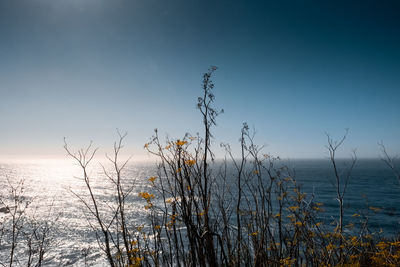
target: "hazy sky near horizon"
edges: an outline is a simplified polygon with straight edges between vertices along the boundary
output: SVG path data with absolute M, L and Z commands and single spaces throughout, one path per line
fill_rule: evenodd
M 218 126 L 214 131 L 216 148 L 221 141 L 237 144 L 242 123 L 246 122 L 257 130 L 256 141 L 266 145 L 265 151 L 284 157 L 320 158 L 326 156 L 326 132 L 338 139 L 347 127 L 351 129 L 342 154 L 347 155 L 356 147 L 359 157 L 379 157 L 378 141 L 383 141 L 393 154 L 400 154 L 400 1 L 270 1 L 120 0 L 25 0 L 19 1 L 5 0 L 0 2 L 0 158 L 19 158 L 63 156 L 63 136 L 76 147 L 93 140 L 96 145 L 108 149 L 116 137 L 116 128 L 127 131 L 126 152 L 138 156 L 146 155 L 142 145 L 149 140 L 154 128 L 158 128 L 160 134 L 178 138 L 189 132 L 194 134 L 201 130 L 201 118 L 196 106 L 197 97 L 201 94 L 202 75 L 211 64 L 219 67 L 214 76 L 216 105 L 226 112 L 217 118 Z

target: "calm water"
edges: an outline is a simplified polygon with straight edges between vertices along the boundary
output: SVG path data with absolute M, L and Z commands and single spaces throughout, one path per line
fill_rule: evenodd
M 84 252 L 89 251 L 86 261 L 90 262 L 90 266 L 104 266 L 104 260 L 98 251 L 95 236 L 87 224 L 82 205 L 70 191 L 83 195 L 86 191 L 83 182 L 76 177 L 80 176 L 80 168 L 67 160 L 60 162 L 51 162 L 31 164 L 12 164 L 0 163 L 0 193 L 6 194 L 7 177 L 13 184 L 24 178 L 25 198 L 32 202 L 29 212 L 40 220 L 53 220 L 58 216 L 57 222 L 54 226 L 53 237 L 53 245 L 47 256 L 46 265 L 53 266 L 83 266 L 85 262 Z M 385 233 L 392 234 L 398 233 L 400 229 L 400 189 L 399 182 L 381 160 L 359 160 L 353 171 L 345 197 L 346 217 L 346 223 L 355 222 L 360 219 L 350 216 L 353 214 L 368 211 L 370 226 L 373 231 L 379 231 L 381 227 Z M 337 203 L 334 189 L 332 185 L 333 177 L 330 163 L 325 160 L 297 160 L 288 163 L 295 171 L 297 180 L 308 195 L 314 194 L 316 201 L 324 203 L 325 211 L 322 218 L 328 222 L 337 214 Z M 135 182 L 135 192 L 130 202 L 130 208 L 135 216 L 130 219 L 139 225 L 145 216 L 142 210 L 143 203 L 138 203 L 137 192 L 147 190 L 149 176 L 155 175 L 154 165 L 144 164 L 132 164 L 126 169 L 127 184 Z M 91 172 L 95 190 L 104 202 L 112 199 L 112 193 L 107 189 L 111 186 L 104 178 L 100 165 L 95 165 Z M 5 253 L 8 249 L 7 242 L 3 241 L 0 246 L 0 262 L 4 262 L 6 258 Z M 377 212 L 366 208 L 370 206 L 382 209 Z M 0 213 L 0 221 L 5 215 L 4 213 Z M 24 250 L 18 252 L 23 254 Z
M 380 160 L 358 160 L 353 170 L 345 196 L 345 223 L 352 222 L 356 223 L 358 219 L 351 216 L 356 213 L 360 214 L 368 211 L 370 229 L 377 231 L 381 229 L 389 235 L 398 234 L 400 231 L 400 181 L 395 177 L 390 169 Z M 330 162 L 321 160 L 315 161 L 298 160 L 291 164 L 296 171 L 296 177 L 298 182 L 303 186 L 303 190 L 309 194 L 314 193 L 316 201 L 324 203 L 326 211 L 324 215 L 328 221 L 331 216 L 337 216 L 338 203 L 335 197 L 335 191 L 333 186 L 334 178 Z M 375 212 L 368 207 L 380 208 L 380 212 Z M 341 166 L 345 165 L 349 162 L 341 162 Z M 397 166 L 400 166 L 398 162 Z

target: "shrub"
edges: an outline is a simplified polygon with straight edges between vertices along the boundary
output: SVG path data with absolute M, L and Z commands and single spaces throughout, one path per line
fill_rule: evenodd
M 254 143 L 254 135 L 244 123 L 240 135 L 240 155 L 234 155 L 228 143 L 222 145 L 226 152 L 225 160 L 216 161 L 211 148 L 212 130 L 221 111 L 214 107 L 213 83 L 212 76 L 216 68 L 212 66 L 203 77 L 202 96 L 198 98 L 198 108 L 202 117 L 203 133 L 194 136 L 187 134 L 181 138 L 162 141 L 157 131 L 144 148 L 158 158 L 157 175 L 146 178 L 151 189 L 139 193 L 136 197 L 141 200 L 147 216 L 145 225 L 130 225 L 126 217 L 133 211 L 128 208 L 127 200 L 133 191 L 134 185 L 123 183 L 123 169 L 129 161 L 119 162 L 119 155 L 125 135 L 119 134 L 119 141 L 114 144 L 114 156 L 108 158 L 114 167 L 113 174 L 104 169 L 105 176 L 111 181 L 115 197 L 109 205 L 108 214 L 103 214 L 94 190 L 87 169 L 96 151 L 90 146 L 75 153 L 65 145 L 66 152 L 80 164 L 88 193 L 88 198 L 75 194 L 84 204 L 94 220 L 90 225 L 96 231 L 99 245 L 111 266 L 372 266 L 399 266 L 399 240 L 384 240 L 368 231 L 367 217 L 363 218 L 359 233 L 345 234 L 344 228 L 352 229 L 353 225 L 345 225 L 343 219 L 344 210 L 343 201 L 351 170 L 355 163 L 355 157 L 348 172 L 344 177 L 339 175 L 336 163 L 335 153 L 346 137 L 335 143 L 328 135 L 328 148 L 335 175 L 339 206 L 339 215 L 333 226 L 324 224 L 319 218 L 324 205 L 315 201 L 314 196 L 303 193 L 296 181 L 292 170 L 283 164 L 279 157 L 263 154 L 263 147 Z

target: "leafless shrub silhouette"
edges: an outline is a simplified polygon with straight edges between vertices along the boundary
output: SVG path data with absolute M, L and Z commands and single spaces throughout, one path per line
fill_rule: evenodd
M 1 229 L 0 246 L 4 246 L 8 253 L 7 262 L 1 262 L 1 266 L 18 266 L 22 265 L 29 266 L 42 266 L 45 256 L 55 243 L 52 234 L 54 226 L 58 219 L 58 215 L 53 213 L 52 204 L 48 208 L 47 215 L 50 215 L 44 220 L 38 217 L 37 210 L 31 205 L 34 199 L 26 197 L 26 190 L 24 178 L 14 182 L 7 177 L 6 189 L 0 197 L 1 212 L 3 213 L 3 219 L 0 225 Z
M 294 172 L 277 157 L 263 153 L 263 147 L 254 143 L 254 133 L 244 123 L 239 138 L 240 154 L 235 156 L 229 144 L 221 144 L 226 152 L 224 161 L 215 161 L 212 149 L 212 130 L 221 111 L 214 107 L 213 83 L 212 76 L 217 68 L 211 67 L 203 77 L 202 95 L 197 102 L 202 118 L 203 133 L 195 135 L 185 134 L 182 138 L 161 140 L 157 130 L 149 142 L 144 145 L 145 149 L 157 157 L 157 176 L 146 177 L 149 186 L 148 191 L 138 193 L 136 197 L 143 202 L 145 226 L 131 225 L 127 218 L 140 215 L 128 207 L 128 197 L 134 190 L 135 183 L 126 185 L 123 171 L 129 161 L 118 161 L 125 135 L 119 133 L 119 141 L 115 142 L 113 157 L 107 157 L 114 169 L 112 173 L 103 168 L 104 176 L 113 187 L 113 203 L 104 203 L 98 195 L 88 169 L 97 150 L 90 144 L 87 148 L 72 152 L 65 142 L 65 149 L 81 168 L 88 195 L 73 193 L 84 205 L 89 214 L 88 223 L 96 233 L 99 248 L 104 252 L 110 266 L 400 266 L 400 241 L 377 239 L 365 230 L 368 226 L 367 221 L 362 222 L 362 230 L 358 233 L 346 234 L 345 229 L 352 227 L 344 224 L 344 199 L 351 174 L 357 160 L 355 151 L 346 169 L 338 165 L 337 153 L 347 136 L 348 130 L 338 142 L 327 135 L 327 147 L 333 168 L 334 186 L 339 207 L 338 218 L 333 221 L 336 227 L 326 224 L 319 216 L 324 211 L 322 203 L 316 202 L 313 194 L 307 196 L 296 181 Z
M 128 221 L 126 213 L 127 199 L 131 194 L 135 185 L 133 180 L 129 183 L 125 183 L 122 174 L 130 159 L 120 162 L 120 153 L 123 147 L 123 141 L 126 136 L 118 131 L 119 140 L 114 143 L 112 156 L 105 155 L 114 170 L 108 171 L 104 166 L 102 166 L 105 179 L 108 179 L 113 190 L 113 194 L 114 198 L 111 202 L 103 200 L 97 195 L 93 186 L 93 181 L 89 171 L 90 165 L 98 149 L 92 147 L 92 142 L 85 149 L 81 149 L 76 152 L 71 151 L 66 141 L 64 147 L 67 154 L 75 160 L 81 168 L 83 176 L 80 178 L 83 180 L 89 194 L 85 196 L 71 191 L 83 204 L 91 216 L 88 220 L 89 225 L 95 232 L 97 241 L 100 248 L 105 254 L 110 266 L 121 266 L 134 265 L 142 261 L 138 247 L 137 233 L 140 226 L 134 226 Z M 90 219 L 95 218 L 95 223 Z
M 389 155 L 383 142 L 378 143 L 379 147 L 380 146 L 382 154 L 383 154 L 381 159 L 393 172 L 393 173 L 400 183 L 400 172 L 397 167 L 395 163 L 396 160 L 398 160 L 398 157 L 394 157 Z

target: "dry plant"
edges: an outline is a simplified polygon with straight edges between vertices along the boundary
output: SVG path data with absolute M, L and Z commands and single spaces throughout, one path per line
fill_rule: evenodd
M 27 198 L 26 193 L 27 189 L 23 178 L 16 182 L 12 182 L 7 176 L 6 178 L 5 189 L 0 197 L 1 213 L 3 213 L 2 220 L 0 225 L 1 229 L 0 245 L 3 254 L 7 254 L 5 262 L 0 262 L 0 266 L 42 266 L 45 256 L 48 252 L 55 244 L 53 236 L 54 227 L 58 219 L 58 215 L 53 213 L 53 205 L 49 206 L 45 215 L 47 215 L 45 221 L 41 218 L 44 214 L 38 211 L 32 204 L 34 198 Z
M 381 148 L 382 156 L 382 160 L 393 172 L 393 173 L 400 183 L 400 172 L 397 167 L 395 163 L 396 160 L 398 160 L 398 157 L 394 157 L 389 155 L 383 142 L 378 143 L 378 144 Z
M 120 154 L 126 134 L 121 134 L 118 130 L 119 139 L 114 144 L 112 156 L 106 156 L 112 167 L 111 171 L 102 166 L 104 176 L 103 178 L 109 181 L 112 192 L 112 199 L 103 199 L 99 196 L 101 192 L 96 192 L 93 180 L 102 179 L 102 177 L 91 177 L 90 172 L 90 165 L 98 149 L 93 148 L 91 142 L 85 149 L 81 149 L 76 152 L 72 152 L 65 141 L 64 147 L 67 154 L 77 162 L 82 171 L 82 175 L 81 179 L 85 184 L 88 194 L 84 195 L 71 191 L 83 204 L 86 208 L 90 215 L 87 219 L 89 225 L 95 233 L 99 247 L 105 254 L 110 266 L 118 266 L 137 265 L 144 259 L 140 255 L 140 251 L 137 249 L 138 245 L 137 233 L 141 227 L 130 224 L 126 212 L 127 200 L 130 196 L 134 188 L 134 181 L 127 182 L 123 179 L 122 174 L 130 159 L 120 162 Z
M 339 206 L 339 212 L 334 227 L 322 219 L 323 203 L 316 202 L 313 194 L 306 195 L 296 181 L 294 172 L 277 157 L 263 153 L 263 147 L 254 143 L 254 132 L 244 123 L 240 135 L 240 154 L 236 155 L 228 144 L 221 144 L 226 151 L 225 160 L 215 161 L 212 149 L 212 130 L 221 111 L 214 107 L 213 83 L 212 76 L 217 68 L 211 67 L 203 77 L 202 96 L 198 98 L 198 108 L 202 116 L 203 133 L 195 135 L 185 134 L 182 138 L 161 140 L 157 130 L 149 142 L 144 145 L 145 149 L 157 157 L 157 175 L 145 178 L 149 185 L 148 190 L 133 195 L 135 183 L 125 183 L 126 177 L 123 171 L 129 161 L 118 162 L 125 135 L 119 134 L 119 141 L 114 144 L 114 155 L 108 158 L 114 169 L 112 173 L 103 167 L 104 179 L 108 179 L 114 196 L 112 203 L 101 199 L 88 169 L 97 150 L 90 146 L 73 153 L 65 143 L 66 152 L 80 165 L 87 191 L 86 195 L 74 193 L 87 208 L 89 224 L 96 233 L 99 246 L 111 266 L 400 266 L 400 242 L 396 240 L 386 240 L 368 231 L 368 216 L 353 214 L 354 220 L 345 226 L 344 200 L 352 169 L 356 162 L 355 152 L 348 168 L 342 169 L 339 165 L 336 153 L 347 137 L 347 131 L 341 140 L 335 141 L 328 134 L 328 149 L 335 179 L 334 186 Z M 129 207 L 129 201 L 139 201 L 143 202 L 144 225 L 130 224 L 128 218 L 140 215 Z M 354 223 L 361 223 L 360 232 L 354 231 Z M 352 230 L 346 234 L 345 228 Z
M 336 199 L 339 204 L 339 218 L 336 229 L 335 229 L 341 237 L 343 237 L 344 221 L 344 198 L 348 185 L 351 175 L 353 169 L 356 163 L 357 159 L 355 149 L 353 152 L 352 158 L 350 164 L 346 170 L 340 170 L 338 164 L 336 155 L 337 151 L 342 145 L 346 138 L 348 134 L 348 129 L 346 129 L 345 133 L 341 139 L 337 141 L 332 139 L 328 133 L 327 136 L 327 141 L 328 145 L 326 147 L 329 153 L 329 158 L 332 164 L 334 176 L 334 185 L 336 192 Z M 339 246 L 339 260 L 341 261 L 343 255 L 341 245 L 342 247 L 342 239 L 340 239 Z

